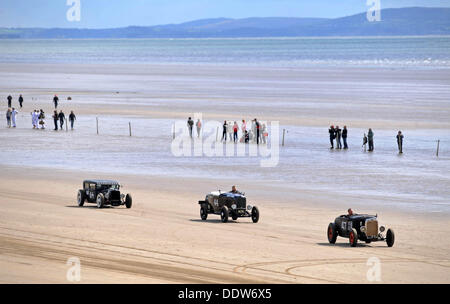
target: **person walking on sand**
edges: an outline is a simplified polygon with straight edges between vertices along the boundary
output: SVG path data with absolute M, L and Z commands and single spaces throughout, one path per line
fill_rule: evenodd
M 188 128 L 190 137 L 192 138 L 193 136 L 193 128 L 194 122 L 191 117 L 189 117 L 187 123 Z
M 403 139 L 404 137 L 401 131 L 398 131 L 398 133 L 396 137 L 397 138 L 397 142 L 399 153 L 401 154 L 404 152 L 402 151 L 403 145 Z
M 12 106 L 12 96 L 10 95 L 8 95 L 7 100 L 8 104 L 8 108 L 11 108 Z
M 246 131 L 247 130 L 246 121 L 244 120 L 242 120 L 241 130 L 244 135 Z
M 33 129 L 37 128 L 36 127 L 36 110 L 34 110 L 30 113 L 32 122 Z
M 14 109 L 16 108 L 12 108 L 11 115 L 12 127 L 15 128 L 16 128 L 16 119 L 18 112 L 18 111 Z
M 335 133 L 335 129 L 333 125 L 331 125 L 329 131 L 329 136 L 331 145 L 330 149 L 334 149 L 334 145 Z
M 11 128 L 11 110 L 9 107 L 8 110 L 7 109 L 6 113 L 7 127 L 10 128 Z
M 339 127 L 340 126 L 336 126 L 335 132 L 336 136 L 336 149 L 342 149 L 342 145 L 341 141 L 342 131 Z
M 233 126 L 231 121 L 228 121 L 227 124 L 227 131 L 229 138 L 230 142 L 234 141 L 233 140 Z
M 223 126 L 223 130 L 222 137 L 221 141 L 225 141 L 226 143 L 227 137 L 227 126 L 228 126 L 226 121 L 224 121 Z
M 58 113 L 58 117 L 60 122 L 60 129 L 63 130 L 64 121 L 65 119 L 65 115 L 62 110 L 61 110 L 59 114 Z
M 58 129 L 58 114 L 56 110 L 55 109 L 53 116 L 52 115 L 54 122 L 54 126 L 55 126 L 54 130 L 57 131 Z
M 368 134 L 368 138 L 369 150 L 367 151 L 371 152 L 374 151 L 374 142 L 373 140 L 374 134 L 371 128 L 369 128 Z
M 202 124 L 199 118 L 196 123 L 197 133 L 198 139 L 200 136 Z
M 58 95 L 57 97 L 56 93 L 53 99 L 55 109 L 57 109 L 59 100 Z
M 74 123 L 76 119 L 76 117 L 73 111 L 72 110 L 69 116 L 69 120 L 71 125 L 71 130 L 75 129 L 74 128 Z
M 233 127 L 233 139 L 235 143 L 238 141 L 238 133 L 239 127 L 236 121 L 235 120 Z
M 21 94 L 20 95 L 18 100 L 20 107 L 21 108 L 22 108 L 23 102 L 24 100 Z
M 344 126 L 342 132 L 342 136 L 344 145 L 344 149 L 348 149 L 347 141 L 348 131 L 346 126 Z
M 39 120 L 39 125 L 41 125 L 41 129 L 45 129 L 45 114 L 43 110 L 41 108 L 39 114 L 38 118 Z
M 255 123 L 256 135 L 256 139 L 257 145 L 259 145 L 260 137 L 260 124 L 256 118 L 255 119 Z

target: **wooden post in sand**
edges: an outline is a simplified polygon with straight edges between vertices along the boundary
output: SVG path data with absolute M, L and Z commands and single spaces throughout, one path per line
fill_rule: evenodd
M 65 118 L 66 130 L 67 133 L 68 129 L 67 118 Z
M 98 117 L 96 117 L 96 122 L 97 132 L 97 136 L 99 134 L 98 121 Z
M 218 141 L 218 137 L 219 127 L 217 127 L 216 132 L 216 143 Z
M 437 141 L 437 147 L 436 156 L 437 158 L 439 154 L 439 150 L 440 140 Z
M 129 123 L 129 132 L 130 138 L 132 136 L 131 123 L 130 121 Z
M 174 140 L 176 136 L 175 131 L 175 124 L 173 124 L 172 132 L 173 134 L 173 138 Z
M 285 143 L 285 129 L 283 129 L 282 144 L 283 147 Z

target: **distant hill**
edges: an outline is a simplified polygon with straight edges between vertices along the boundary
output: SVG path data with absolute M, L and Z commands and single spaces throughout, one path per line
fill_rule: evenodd
M 318 18 L 281 18 L 277 17 L 236 19 L 221 18 L 200 20 L 183 23 L 143 27 L 144 26 L 132 26 L 123 28 L 107 29 L 74 29 L 54 28 L 50 29 L 38 28 L 0 28 L 0 38 L 83 38 L 195 38 L 258 37 L 295 37 L 328 36 L 375 36 L 418 35 L 450 35 L 450 8 L 431 8 L 414 7 L 410 8 L 386 9 L 381 11 L 381 22 L 369 22 L 366 17 L 366 13 L 334 19 Z

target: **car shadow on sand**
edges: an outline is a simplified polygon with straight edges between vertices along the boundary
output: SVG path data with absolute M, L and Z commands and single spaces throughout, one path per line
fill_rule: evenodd
M 331 247 L 345 247 L 352 248 L 349 243 L 344 243 L 346 242 L 340 243 L 331 244 L 327 242 L 322 242 L 320 243 L 316 243 L 317 245 Z M 359 241 L 356 247 L 373 247 L 371 248 L 375 247 L 370 245 L 371 244 L 361 243 Z
M 197 219 L 189 219 L 189 221 L 194 222 L 212 223 L 219 224 L 253 224 L 255 224 L 251 222 L 237 221 L 230 220 L 226 223 L 222 223 L 221 219 L 219 218 L 217 219 L 208 219 L 204 221 L 205 220 Z
M 67 208 L 78 208 L 83 209 L 81 208 L 92 209 L 99 209 L 96 205 L 90 205 L 79 207 L 81 206 L 73 205 L 64 206 Z M 112 209 L 114 208 L 111 206 L 105 206 L 100 209 Z

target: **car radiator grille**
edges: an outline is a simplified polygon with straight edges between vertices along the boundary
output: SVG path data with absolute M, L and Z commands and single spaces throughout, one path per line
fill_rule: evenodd
M 376 236 L 378 233 L 378 222 L 376 220 L 366 221 L 366 235 L 369 236 Z

